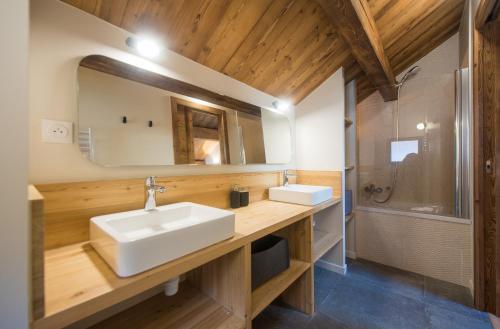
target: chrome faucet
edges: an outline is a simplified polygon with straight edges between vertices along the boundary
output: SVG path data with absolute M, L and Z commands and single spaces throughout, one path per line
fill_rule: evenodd
M 145 211 L 151 211 L 155 209 L 156 209 L 156 191 L 162 193 L 166 191 L 166 186 L 156 185 L 155 177 L 153 176 L 149 176 L 151 177 L 146 178 L 145 183 L 147 194 L 147 198 L 145 204 Z
M 289 185 L 289 177 L 292 176 L 296 176 L 295 174 L 291 174 L 287 171 L 289 170 L 284 170 L 284 180 L 283 178 L 284 184 L 282 185 L 287 186 Z

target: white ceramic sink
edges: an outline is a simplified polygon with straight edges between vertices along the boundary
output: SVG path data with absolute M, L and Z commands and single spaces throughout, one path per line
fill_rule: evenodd
M 269 200 L 312 206 L 328 200 L 333 198 L 333 191 L 331 187 L 327 186 L 299 185 L 300 184 L 290 184 L 286 186 L 273 187 L 269 189 Z
M 95 217 L 91 218 L 90 225 L 90 236 L 91 244 L 116 273 L 122 277 L 131 276 L 229 238 L 234 235 L 235 215 L 229 211 L 187 202 L 183 202 L 159 207 L 152 211 L 137 210 Z

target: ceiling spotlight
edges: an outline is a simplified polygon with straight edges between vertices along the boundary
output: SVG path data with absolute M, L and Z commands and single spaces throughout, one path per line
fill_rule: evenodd
M 272 104 L 274 108 L 280 111 L 285 111 L 289 109 L 291 105 L 291 103 L 287 101 L 273 101 Z
M 417 130 L 424 130 L 426 128 L 426 124 L 421 122 L 422 123 L 418 123 L 416 126 Z
M 136 38 L 128 37 L 126 40 L 126 44 L 130 47 L 136 50 L 140 55 L 145 57 L 152 58 L 157 57 L 163 49 L 157 41 L 147 38 Z

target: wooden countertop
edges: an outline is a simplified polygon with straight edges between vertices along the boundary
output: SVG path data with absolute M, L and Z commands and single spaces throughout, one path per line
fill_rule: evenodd
M 87 242 L 72 245 L 47 251 L 45 255 L 45 317 L 34 322 L 34 328 L 60 328 L 84 318 L 165 282 L 171 278 L 182 274 L 291 224 L 317 212 L 340 202 L 340 199 L 333 199 L 312 207 L 266 200 L 252 203 L 247 207 L 232 210 L 236 213 L 234 237 L 162 265 L 137 275 L 126 278 L 119 278 Z

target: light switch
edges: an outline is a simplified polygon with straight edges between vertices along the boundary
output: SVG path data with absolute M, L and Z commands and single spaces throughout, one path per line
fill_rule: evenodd
M 42 141 L 45 143 L 62 143 L 69 144 L 73 143 L 73 122 L 59 121 L 50 120 L 42 119 Z

